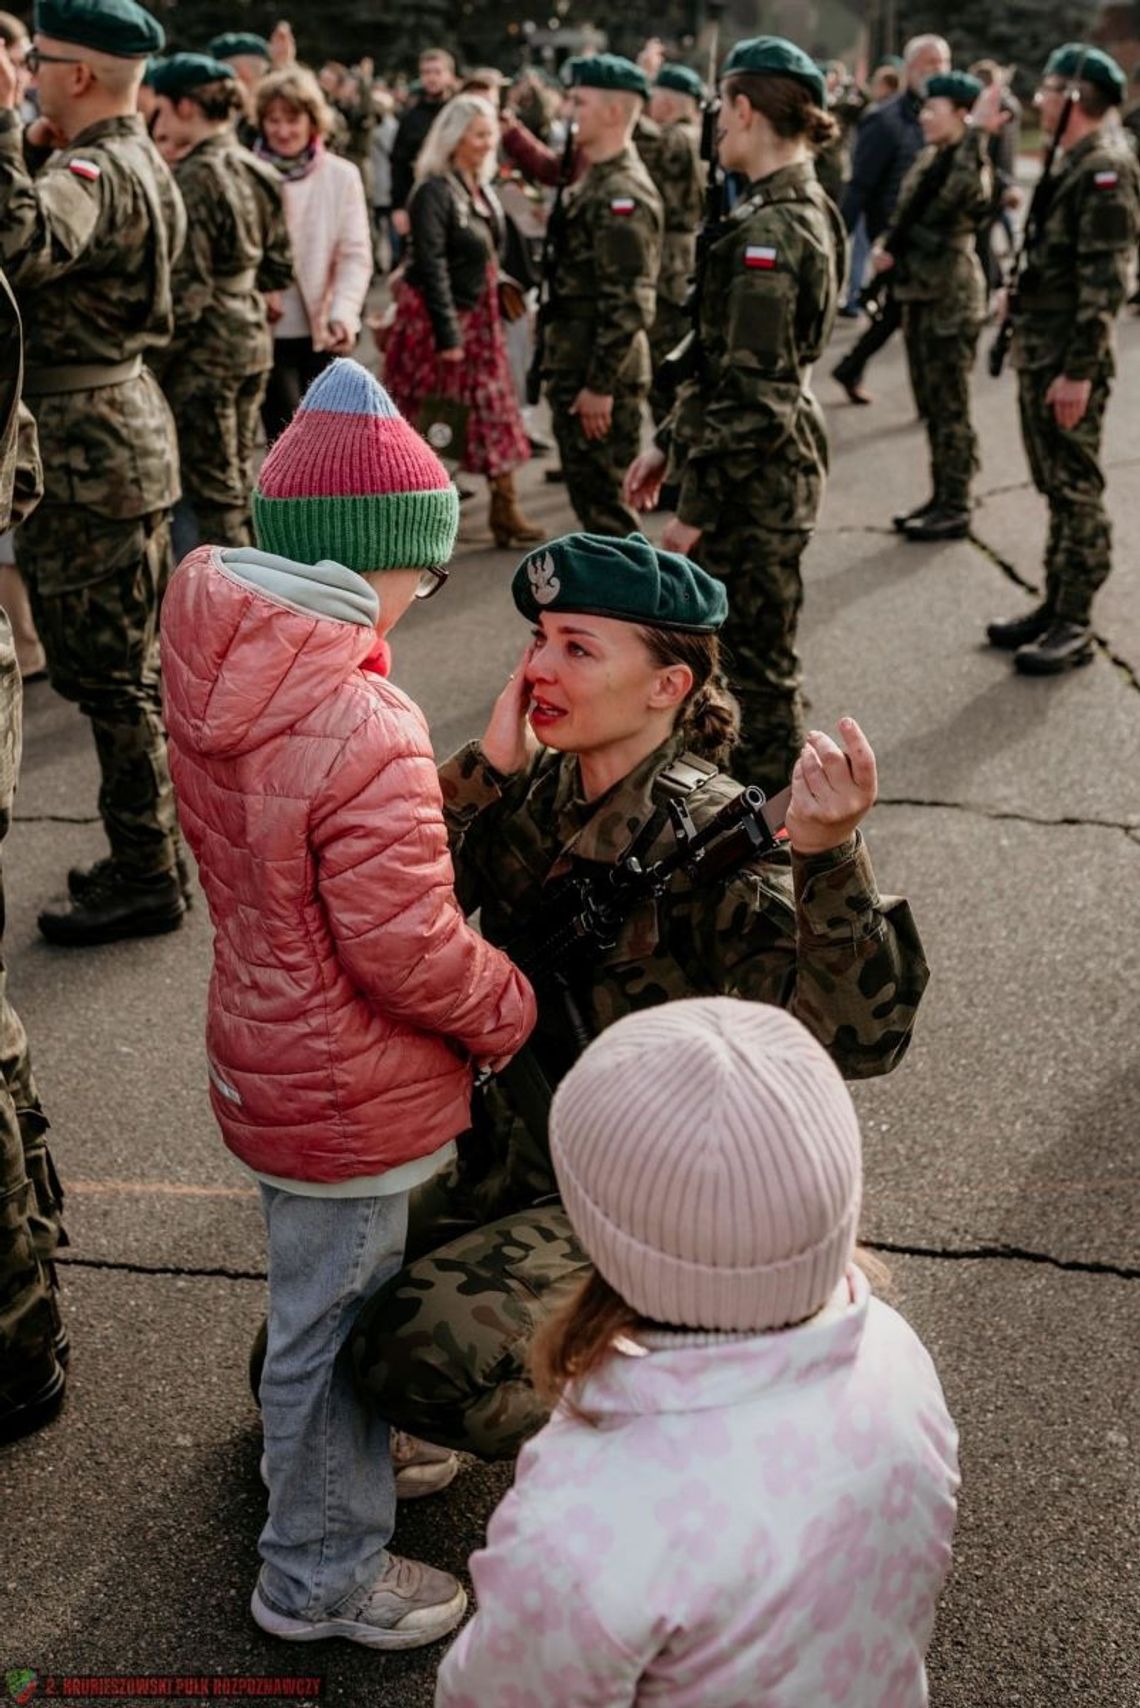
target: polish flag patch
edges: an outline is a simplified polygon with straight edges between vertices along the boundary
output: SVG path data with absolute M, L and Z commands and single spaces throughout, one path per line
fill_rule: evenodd
M 1114 170 L 1104 170 L 1094 174 L 1094 184 L 1097 189 L 1115 188 L 1118 183 L 1118 173 Z
M 629 216 L 635 211 L 636 201 L 632 198 L 616 198 L 611 201 L 611 213 L 623 216 Z
M 777 253 L 776 247 L 748 245 L 744 253 L 744 264 L 747 269 L 772 270 L 776 267 Z
M 75 158 L 68 162 L 68 169 L 75 175 L 89 181 L 97 181 L 101 176 L 101 167 L 93 161 Z

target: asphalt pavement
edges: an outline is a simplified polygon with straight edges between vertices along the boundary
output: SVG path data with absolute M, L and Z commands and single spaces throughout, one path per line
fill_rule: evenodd
M 1091 667 L 1049 682 L 1023 680 L 981 642 L 985 620 L 1027 609 L 1044 533 L 1044 506 L 1029 486 L 1017 428 L 1014 376 L 993 383 L 980 365 L 974 394 L 984 462 L 973 538 L 940 546 L 911 546 L 890 531 L 890 514 L 926 498 L 926 456 L 897 341 L 870 369 L 874 407 L 850 407 L 821 364 L 816 384 L 829 410 L 833 467 L 821 526 L 807 558 L 802 647 L 814 723 L 829 728 L 848 710 L 861 719 L 880 757 L 881 798 L 866 829 L 881 888 L 910 896 L 934 972 L 909 1056 L 894 1076 L 856 1088 L 867 1148 L 864 1236 L 889 1256 L 894 1299 L 932 1349 L 962 1434 L 963 1488 L 955 1561 L 930 1660 L 932 1701 L 943 1708 L 1135 1708 L 1139 1704 L 1137 1435 L 1140 1278 L 1140 1083 L 1137 1010 L 1140 970 L 1140 322 L 1126 318 L 1106 444 L 1117 567 L 1097 606 L 1098 655 Z M 326 1702 L 420 1708 L 431 1703 L 435 1651 L 382 1658 L 339 1644 L 284 1646 L 260 1634 L 247 1614 L 264 1503 L 245 1360 L 264 1297 L 261 1221 L 248 1178 L 220 1144 L 207 1106 L 202 1034 L 211 929 L 201 898 L 178 934 L 84 952 L 53 951 L 36 937 L 35 911 L 61 889 L 67 866 L 101 854 L 93 749 L 84 721 L 41 683 L 27 690 L 24 776 L 5 862 L 12 995 L 28 1026 L 66 1194 L 71 1244 L 61 1263 L 73 1352 L 68 1404 L 58 1423 L 0 1456 L 0 1667 L 71 1674 L 320 1675 Z M 482 497 L 465 506 L 460 551 L 446 593 L 411 614 L 395 638 L 395 677 L 426 709 L 441 754 L 478 731 L 527 634 L 508 597 L 514 557 L 491 548 Z M 400 1511 L 399 1549 L 461 1571 L 512 1471 L 470 1464 L 444 1497 Z M 572 526 L 564 495 L 533 463 L 522 480 L 527 506 L 553 534 Z

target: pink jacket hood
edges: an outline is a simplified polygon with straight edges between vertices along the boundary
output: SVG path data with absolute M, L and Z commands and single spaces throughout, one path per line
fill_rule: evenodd
M 251 549 L 193 552 L 178 570 L 176 622 L 184 638 L 183 663 L 166 687 L 166 715 L 172 737 L 190 750 L 205 755 L 238 756 L 273 740 L 328 698 L 331 685 L 347 680 L 377 646 L 378 599 L 365 579 L 344 566 L 327 561 L 311 567 Z
M 354 1181 L 429 1158 L 468 1126 L 472 1063 L 513 1055 L 534 1023 L 534 995 L 508 959 L 467 925 L 456 898 L 438 778 L 424 716 L 384 675 L 376 596 L 363 578 L 337 564 L 299 565 L 262 553 L 201 548 L 179 565 L 163 602 L 161 644 L 170 759 L 182 829 L 195 857 L 214 929 L 214 962 L 207 1008 L 207 1056 L 213 1109 L 229 1148 L 258 1173 L 314 1182 Z

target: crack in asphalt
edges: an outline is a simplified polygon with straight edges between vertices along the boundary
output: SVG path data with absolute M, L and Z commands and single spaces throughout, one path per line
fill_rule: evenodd
M 889 1240 L 861 1239 L 858 1244 L 874 1252 L 943 1261 L 990 1261 L 1023 1262 L 1051 1267 L 1064 1272 L 1140 1280 L 1140 1267 L 1087 1259 L 1064 1259 L 1047 1252 L 1005 1244 L 984 1244 L 972 1247 L 932 1246 Z M 226 1267 L 207 1267 L 149 1264 L 101 1258 L 68 1257 L 56 1252 L 53 1262 L 60 1267 L 74 1267 L 137 1275 L 186 1279 L 217 1279 L 241 1281 L 267 1282 L 267 1273 L 262 1270 L 243 1270 Z
M 40 814 L 25 814 L 15 813 L 13 817 L 13 822 L 30 824 L 45 823 L 68 824 L 79 825 L 96 824 L 101 822 L 99 815 L 81 816 L 48 813 Z
M 995 821 L 1009 821 L 1044 827 L 1106 828 L 1121 831 L 1127 836 L 1135 837 L 1140 828 L 1138 820 L 1117 821 L 1068 815 L 1055 817 L 1040 816 L 1018 811 L 987 807 L 965 802 L 911 797 L 881 796 L 876 799 L 876 806 L 937 808 L 954 811 Z
M 1113 1277 L 1128 1280 L 1140 1280 L 1140 1267 L 1106 1262 L 1090 1259 L 1063 1259 L 1048 1253 L 1006 1244 L 985 1244 L 972 1247 L 940 1246 L 933 1247 L 886 1240 L 860 1239 L 859 1246 L 878 1253 L 951 1261 L 998 1261 L 1021 1262 L 1045 1266 L 1064 1272 Z

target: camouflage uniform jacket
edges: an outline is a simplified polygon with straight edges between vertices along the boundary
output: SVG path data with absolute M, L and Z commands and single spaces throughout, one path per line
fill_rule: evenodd
M 669 480 L 682 486 L 677 512 L 683 523 L 704 529 L 715 521 L 724 494 L 746 481 L 762 481 L 773 527 L 789 531 L 813 526 L 828 455 L 824 415 L 810 388 L 810 369 L 830 336 L 846 264 L 846 236 L 841 216 L 822 191 L 810 161 L 784 167 L 751 186 L 724 221 L 708 250 L 701 293 L 699 331 L 701 357 L 699 374 L 683 386 L 663 434 L 671 446 Z
M 593 165 L 564 192 L 543 358 L 543 376 L 565 391 L 584 386 L 601 395 L 630 395 L 647 390 L 652 372 L 647 332 L 653 321 L 664 217 L 661 199 L 632 145 L 610 159 Z
M 15 113 L 0 113 L 0 259 L 15 290 L 25 324 L 26 394 L 36 417 L 45 469 L 45 503 L 80 506 L 106 518 L 129 519 L 169 507 L 179 495 L 177 447 L 173 422 L 157 382 L 146 367 L 126 382 L 44 395 L 37 388 L 44 371 L 77 366 L 114 367 L 168 342 L 174 323 L 170 270 L 185 238 L 185 216 L 179 192 L 137 114 L 94 123 L 48 159 L 34 178 L 23 157 L 21 127 Z
M 663 201 L 665 222 L 657 290 L 657 299 L 681 307 L 685 304 L 694 271 L 697 233 L 703 218 L 704 172 L 700 156 L 700 134 L 697 125 L 683 121 L 656 127 L 654 138 L 643 147 L 642 126 L 651 122 L 642 119 L 634 133 L 634 143 Z
M 1047 367 L 1072 379 L 1088 379 L 1114 371 L 1113 323 L 1127 296 L 1130 265 L 1140 226 L 1140 169 L 1127 142 L 1096 131 L 1066 151 L 1051 188 L 1047 211 L 1032 234 L 1019 284 L 1012 359 L 1018 368 Z
M 631 1011 L 694 995 L 729 994 L 783 1006 L 807 1024 L 849 1079 L 880 1075 L 895 1067 L 908 1046 L 917 1006 L 929 974 L 908 903 L 880 897 L 861 836 L 838 850 L 805 859 L 782 852 L 703 887 L 677 873 L 661 901 L 636 908 L 576 995 L 591 1036 Z M 524 933 L 544 902 L 544 887 L 568 871 L 575 860 L 612 864 L 634 845 L 645 864 L 660 858 L 675 846 L 663 803 L 669 792 L 668 768 L 684 752 L 681 736 L 672 737 L 599 801 L 581 800 L 577 759 L 546 750 L 526 772 L 505 780 L 489 768 L 477 743 L 469 744 L 440 767 L 440 779 L 460 902 L 467 912 L 480 908 L 481 929 L 496 945 L 505 946 Z M 487 1215 L 554 1190 L 548 1154 L 517 1122 L 502 1121 L 482 1206 Z M 553 1079 L 568 1066 L 565 1016 L 558 1000 L 540 990 L 534 1048 Z M 742 788 L 728 776 L 717 774 L 684 799 L 698 828 Z
M 948 333 L 981 324 L 985 316 L 986 285 L 975 243 L 976 232 L 991 212 L 992 177 L 986 152 L 986 133 L 970 126 L 961 140 L 950 146 L 952 155 L 944 181 L 916 221 L 901 237 L 901 252 L 891 273 L 891 288 L 898 302 L 937 302 L 937 331 Z M 890 239 L 931 169 L 940 161 L 941 149 L 925 148 L 905 175 L 885 236 Z
M 238 143 L 231 130 L 204 140 L 175 165 L 175 178 L 187 212 L 187 240 L 173 270 L 175 329 L 170 344 L 157 355 L 156 368 L 161 374 L 175 364 L 234 378 L 268 371 L 272 365 L 272 344 L 263 292 L 286 289 L 293 277 L 293 262 L 278 174 Z

